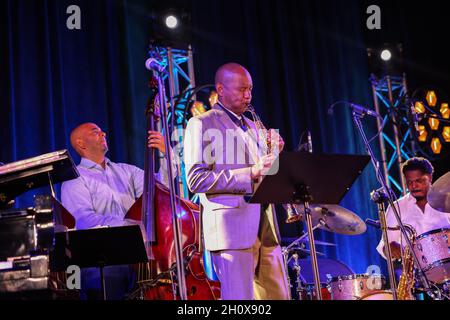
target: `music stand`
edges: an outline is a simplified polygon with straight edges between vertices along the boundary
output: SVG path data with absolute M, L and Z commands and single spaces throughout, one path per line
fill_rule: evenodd
M 140 227 L 136 224 L 131 226 L 109 227 L 55 233 L 55 245 L 53 253 L 50 255 L 51 263 L 51 267 L 53 271 L 65 271 L 69 265 L 76 265 L 81 268 L 96 267 L 100 268 L 102 298 L 106 300 L 105 280 L 103 270 L 105 266 L 148 262 L 147 256 Z
M 320 281 L 314 239 L 311 214 L 309 208 L 309 204 L 338 204 L 342 199 L 370 160 L 370 156 L 364 155 L 317 154 L 302 152 L 282 152 L 278 158 L 278 170 L 274 175 L 266 175 L 248 202 L 266 204 L 271 203 L 276 204 L 303 203 L 305 207 L 305 213 L 311 252 L 311 260 L 314 273 L 316 295 L 321 301 Z

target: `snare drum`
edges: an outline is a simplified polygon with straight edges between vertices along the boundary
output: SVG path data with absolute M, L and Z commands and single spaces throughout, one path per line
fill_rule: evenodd
M 391 291 L 387 290 L 377 290 L 373 292 L 361 297 L 360 300 L 393 300 L 393 295 Z
M 331 293 L 332 300 L 357 300 L 366 295 L 373 293 L 382 289 L 385 284 L 385 280 L 384 276 L 377 274 L 370 275 L 366 274 L 354 274 L 356 275 L 341 276 L 335 277 L 330 280 L 328 284 L 329 289 Z
M 430 281 L 441 284 L 450 280 L 450 234 L 450 228 L 445 228 L 443 229 L 438 229 L 427 232 L 420 235 L 416 238 L 413 246 L 421 267 Z

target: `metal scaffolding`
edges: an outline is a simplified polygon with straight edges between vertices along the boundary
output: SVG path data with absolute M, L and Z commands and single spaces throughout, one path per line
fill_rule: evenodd
M 186 105 L 192 97 L 186 98 L 186 93 L 191 92 L 195 85 L 195 79 L 193 57 L 193 53 L 190 45 L 187 50 L 174 49 L 170 47 L 163 47 L 151 46 L 149 52 L 149 56 L 157 60 L 159 64 L 163 66 L 165 70 L 164 81 L 166 91 L 171 95 L 168 97 L 168 115 L 169 129 L 172 139 L 172 145 L 177 166 L 178 173 L 177 178 L 177 186 L 176 190 L 177 194 L 184 198 L 189 198 L 189 193 L 186 181 L 185 168 L 183 158 L 183 138 L 184 128 L 187 126 Z
M 416 153 L 414 133 L 411 128 L 409 117 L 409 102 L 406 78 L 405 73 L 400 77 L 388 76 L 378 79 L 373 73 L 370 78 L 375 109 L 377 113 L 381 115 L 383 120 L 377 118 L 377 128 L 380 133 L 379 140 L 381 158 L 386 184 L 390 187 L 393 185 L 400 194 L 405 195 L 407 189 L 404 177 L 401 171 L 401 163 L 406 160 L 414 156 Z

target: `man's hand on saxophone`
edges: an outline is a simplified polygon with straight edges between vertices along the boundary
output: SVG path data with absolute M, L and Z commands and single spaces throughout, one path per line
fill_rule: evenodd
M 256 164 L 251 167 L 251 178 L 254 180 L 258 179 L 263 176 L 266 175 L 269 170 L 272 166 L 276 159 L 275 155 L 271 153 L 271 154 L 266 155 L 262 156 Z
M 279 134 L 277 130 L 273 129 L 269 129 L 268 132 L 269 138 L 270 136 L 271 145 L 271 149 L 272 151 L 277 150 L 279 154 L 283 149 L 284 147 L 284 141 L 280 134 Z

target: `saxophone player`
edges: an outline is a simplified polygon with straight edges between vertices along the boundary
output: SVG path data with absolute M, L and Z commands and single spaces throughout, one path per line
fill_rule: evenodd
M 251 101 L 253 85 L 251 75 L 243 66 L 235 63 L 227 63 L 218 69 L 215 76 L 215 83 L 219 101 L 211 110 L 190 120 L 186 130 L 184 150 L 188 187 L 194 193 L 199 193 L 202 207 L 202 230 L 205 247 L 210 251 L 216 273 L 221 283 L 222 300 L 289 299 L 289 292 L 280 245 L 280 237 L 273 205 L 249 204 L 244 199 L 244 195 L 254 192 L 254 185 L 271 166 L 275 158 L 274 154 L 261 154 L 261 143 L 251 137 L 259 137 L 256 124 L 244 115 Z M 282 138 L 273 132 L 270 143 L 282 150 L 283 146 Z M 238 140 L 237 145 L 229 146 L 224 140 Z

